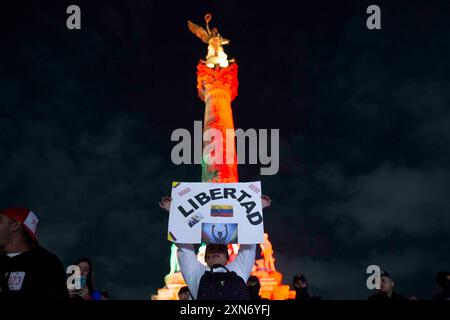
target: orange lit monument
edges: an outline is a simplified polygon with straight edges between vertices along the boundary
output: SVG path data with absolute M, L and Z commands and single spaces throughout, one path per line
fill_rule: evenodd
M 208 53 L 205 60 L 200 60 L 197 66 L 197 84 L 198 96 L 205 104 L 205 111 L 203 129 L 203 134 L 214 133 L 204 142 L 202 160 L 202 182 L 210 182 L 223 183 L 238 182 L 237 161 L 234 131 L 234 126 L 231 103 L 237 97 L 238 85 L 238 66 L 234 60 L 229 60 L 222 47 L 230 42 L 222 37 L 216 28 L 209 29 L 210 14 L 206 14 L 205 18 L 206 24 L 206 30 L 188 20 L 188 29 L 208 45 Z M 257 260 L 252 273 L 260 279 L 261 287 L 260 295 L 264 298 L 281 300 L 293 297 L 295 293 L 289 290 L 289 285 L 282 285 L 282 274 L 275 270 L 272 246 L 266 233 L 264 236 L 265 242 L 260 245 L 262 258 Z M 171 256 L 171 271 L 165 278 L 166 287 L 157 290 L 159 294 L 151 297 L 156 300 L 171 300 L 178 299 L 177 295 L 178 291 L 185 283 L 176 265 L 176 250 L 173 244 Z M 238 247 L 229 245 L 231 260 L 236 256 Z M 204 263 L 202 252 L 201 248 L 199 254 L 199 261 Z M 214 141 L 218 135 L 223 137 L 224 141 Z

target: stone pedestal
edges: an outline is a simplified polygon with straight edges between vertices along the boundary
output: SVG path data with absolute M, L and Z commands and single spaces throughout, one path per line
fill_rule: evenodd
M 181 287 L 187 286 L 182 276 L 181 272 L 176 272 L 165 277 L 165 281 L 166 285 L 162 288 L 158 289 L 158 293 L 151 296 L 151 300 L 178 300 L 178 293 Z

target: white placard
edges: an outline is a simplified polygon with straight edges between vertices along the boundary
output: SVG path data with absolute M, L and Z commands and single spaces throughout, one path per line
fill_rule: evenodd
M 178 243 L 229 243 L 254 244 L 264 242 L 263 236 L 264 230 L 261 197 L 261 182 L 234 183 L 200 183 L 172 182 L 172 199 L 170 209 L 168 235 L 169 240 Z

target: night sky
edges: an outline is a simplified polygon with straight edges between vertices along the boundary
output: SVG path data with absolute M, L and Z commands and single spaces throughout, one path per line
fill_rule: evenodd
M 196 92 L 196 63 L 206 55 L 206 46 L 186 29 L 187 18 L 202 25 L 205 12 L 213 13 L 211 25 L 232 42 L 225 51 L 239 63 L 239 95 L 232 105 L 236 128 L 280 128 L 280 171 L 275 176 L 260 176 L 259 165 L 239 165 L 240 181 L 262 180 L 263 192 L 272 198 L 272 206 L 265 211 L 265 226 L 274 247 L 277 269 L 283 273 L 287 284 L 299 270 L 309 278 L 311 292 L 326 299 L 364 299 L 372 293 L 366 287 L 366 267 L 377 263 L 394 277 L 398 293 L 429 299 L 436 290 L 433 278 L 438 271 L 449 269 L 450 215 L 450 2 L 446 1 L 164 1 L 9 1 L 1 9 L 0 92 L 0 208 L 17 205 L 30 207 L 40 217 L 39 234 L 42 245 L 59 256 L 66 266 L 83 256 L 93 258 L 96 288 L 108 290 L 113 299 L 147 299 L 164 285 L 163 276 L 169 272 L 170 243 L 166 240 L 168 215 L 157 206 L 158 199 L 170 193 L 172 181 L 201 181 L 200 165 L 175 166 L 171 161 L 171 132 L 178 127 L 193 131 L 193 120 L 203 120 L 204 106 Z M 70 32 L 66 27 L 66 7 L 72 3 L 81 6 L 82 30 Z M 372 3 L 381 6 L 382 30 L 366 29 L 366 7 Z

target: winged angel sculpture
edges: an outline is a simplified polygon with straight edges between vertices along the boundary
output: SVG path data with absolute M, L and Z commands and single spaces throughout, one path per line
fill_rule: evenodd
M 209 29 L 209 22 L 211 19 L 211 14 L 205 14 L 206 30 L 202 27 L 188 20 L 188 26 L 189 30 L 193 33 L 205 43 L 208 44 L 208 52 L 205 63 L 208 68 L 213 68 L 218 65 L 223 68 L 227 67 L 232 60 L 228 62 L 227 55 L 224 51 L 222 46 L 230 43 L 230 40 L 223 38 L 218 32 L 217 28 Z

